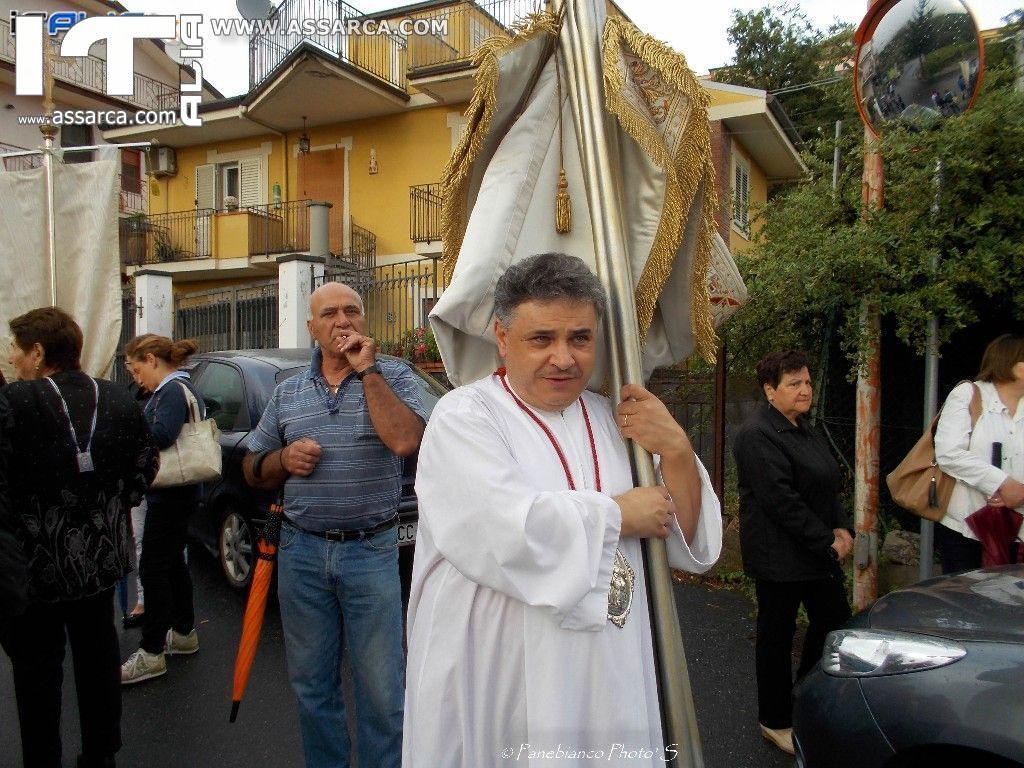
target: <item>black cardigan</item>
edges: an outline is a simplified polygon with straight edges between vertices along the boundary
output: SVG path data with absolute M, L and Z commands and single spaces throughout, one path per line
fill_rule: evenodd
M 793 581 L 823 578 L 839 574 L 841 570 L 829 552 L 836 527 L 852 531 L 849 516 L 839 502 L 840 471 L 824 439 L 800 416 L 796 427 L 770 404 L 762 403 L 750 416 L 736 435 L 733 448 L 737 464 L 740 501 L 740 539 L 745 572 L 753 578 L 774 581 Z
M 129 508 L 138 503 L 157 470 L 158 452 L 139 408 L 124 387 L 97 379 L 99 399 L 96 429 L 91 448 L 94 471 L 79 473 L 64 411 L 59 397 L 45 380 L 10 383 L 0 394 L 0 518 L 12 527 L 27 559 L 29 599 L 44 602 L 80 599 L 113 587 L 119 578 L 131 569 Z M 52 376 L 66 402 L 81 445 L 87 441 L 96 396 L 90 378 L 79 371 L 57 373 Z M 16 552 L 6 551 L 0 559 L 20 559 Z M 9 540 L 0 545 L 10 548 Z

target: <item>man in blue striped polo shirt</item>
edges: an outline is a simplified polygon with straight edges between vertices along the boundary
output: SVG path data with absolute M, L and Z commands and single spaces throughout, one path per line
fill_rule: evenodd
M 317 344 L 308 370 L 277 385 L 258 426 L 247 440 L 246 481 L 259 488 L 284 488 L 284 514 L 278 558 L 278 588 L 290 681 L 297 697 L 306 768 L 340 768 L 349 765 L 350 744 L 340 682 L 342 630 L 353 674 L 359 766 L 400 766 L 404 685 L 402 611 L 397 552 L 397 512 L 401 490 L 402 457 L 417 451 L 426 420 L 414 374 L 404 362 L 376 359 L 375 341 L 366 335 L 362 302 L 354 290 L 340 283 L 327 283 L 311 294 L 308 327 Z

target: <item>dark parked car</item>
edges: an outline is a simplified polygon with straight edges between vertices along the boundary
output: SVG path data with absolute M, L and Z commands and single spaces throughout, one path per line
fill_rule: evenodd
M 1024 564 L 979 570 L 936 578 L 887 595 L 828 637 L 821 663 L 798 685 L 794 714 L 794 732 L 798 765 L 807 768 L 909 768 L 951 766 L 970 768 L 1000 768 L 1024 765 Z
M 220 429 L 223 454 L 223 474 L 219 481 L 204 485 L 201 504 L 190 521 L 190 533 L 218 558 L 228 583 L 237 590 L 245 589 L 250 582 L 255 560 L 257 536 L 276 494 L 252 489 L 244 480 L 241 464 L 246 452 L 244 444 L 249 432 L 255 428 L 276 385 L 309 367 L 311 349 L 267 349 L 226 351 L 197 354 L 193 357 L 190 372 L 206 403 L 208 416 L 215 419 Z M 414 491 L 416 459 L 415 454 L 404 461 L 402 496 L 399 509 L 400 564 L 403 576 L 403 588 L 407 591 L 418 516 Z M 420 396 L 428 414 L 446 390 L 437 381 L 413 367 L 420 385 Z

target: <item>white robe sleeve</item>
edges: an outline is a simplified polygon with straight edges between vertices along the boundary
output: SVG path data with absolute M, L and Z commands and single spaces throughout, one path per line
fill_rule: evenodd
M 668 558 L 670 567 L 694 573 L 704 573 L 716 563 L 721 553 L 723 533 L 720 503 L 715 493 L 708 474 L 699 457 L 694 457 L 701 483 L 701 509 L 693 543 L 688 545 L 683 535 L 677 519 L 673 516 L 667 543 Z M 660 470 L 660 457 L 658 457 L 658 472 L 659 482 L 663 482 Z
M 539 491 L 528 467 L 520 465 L 498 423 L 485 404 L 470 394 L 456 391 L 443 398 L 431 416 L 419 454 L 416 488 L 421 526 L 426 528 L 438 552 L 467 579 L 534 607 L 551 610 L 565 629 L 600 631 L 607 622 L 607 597 L 621 522 L 620 508 L 611 497 L 596 491 Z

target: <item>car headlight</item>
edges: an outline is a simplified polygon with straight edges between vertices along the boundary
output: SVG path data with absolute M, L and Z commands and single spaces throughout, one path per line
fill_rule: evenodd
M 966 655 L 966 649 L 960 645 L 946 640 L 927 638 L 912 634 L 862 629 L 846 629 L 832 632 L 827 636 L 822 661 L 823 671 L 830 675 L 840 677 L 868 677 L 907 673 L 937 668 L 954 663 Z

